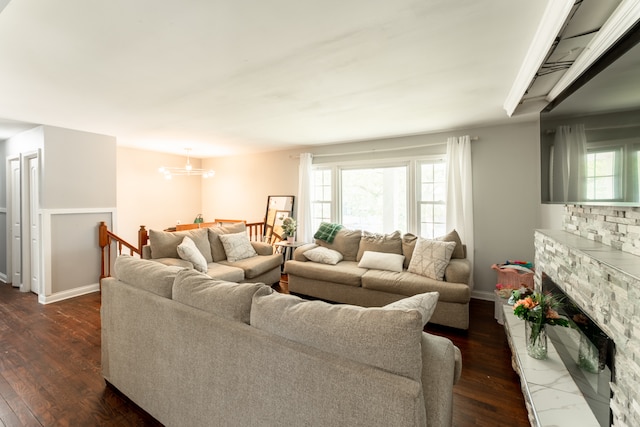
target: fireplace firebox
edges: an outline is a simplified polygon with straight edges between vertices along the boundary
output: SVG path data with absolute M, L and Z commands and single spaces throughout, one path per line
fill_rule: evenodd
M 548 276 L 542 272 L 542 292 L 554 294 L 562 303 L 559 313 L 570 320 L 570 328 L 556 327 L 548 327 L 548 335 L 574 381 L 582 393 L 601 426 L 606 427 L 612 425 L 613 415 L 610 409 L 610 399 L 612 395 L 610 384 L 615 378 L 615 343 L 591 318 L 588 314 Z

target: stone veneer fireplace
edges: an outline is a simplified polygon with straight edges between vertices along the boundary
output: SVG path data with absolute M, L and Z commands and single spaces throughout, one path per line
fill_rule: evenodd
M 535 232 L 535 243 L 536 289 L 540 289 L 543 273 L 547 275 L 589 315 L 615 342 L 615 378 L 611 385 L 612 396 L 610 402 L 613 426 L 640 426 L 640 208 L 630 208 L 572 205 L 566 205 L 563 223 L 564 230 L 539 230 Z

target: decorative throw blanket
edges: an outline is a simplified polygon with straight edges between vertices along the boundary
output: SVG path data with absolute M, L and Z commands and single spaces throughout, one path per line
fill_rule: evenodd
M 328 243 L 332 243 L 335 237 L 339 230 L 343 228 L 343 226 L 339 224 L 322 222 L 314 236 L 315 239 L 326 241 Z

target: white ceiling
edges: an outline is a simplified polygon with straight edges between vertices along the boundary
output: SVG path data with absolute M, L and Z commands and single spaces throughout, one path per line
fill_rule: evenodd
M 120 145 L 183 154 L 186 147 L 192 147 L 195 158 L 280 149 L 302 145 L 344 142 L 423 133 L 518 120 L 509 118 L 502 107 L 546 7 L 546 1 L 516 0 L 218 0 L 121 0 L 99 1 L 75 0 L 11 0 L 0 14 L 0 127 L 18 121 L 69 128 L 116 136 Z

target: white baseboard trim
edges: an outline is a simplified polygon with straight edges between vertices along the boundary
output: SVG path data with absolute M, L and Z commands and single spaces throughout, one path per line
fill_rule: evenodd
M 47 304 L 56 302 L 79 296 L 91 293 L 100 291 L 100 287 L 99 282 L 95 284 L 87 285 L 69 290 L 56 293 L 47 296 L 41 295 L 38 298 L 38 302 L 42 304 Z
M 7 284 L 8 283 L 7 279 L 7 275 L 3 273 L 0 273 L 0 282 L 5 283 L 3 284 Z
M 471 298 L 482 300 L 490 301 L 494 301 L 495 300 L 495 296 L 494 292 L 490 291 L 472 291 L 471 296 Z

